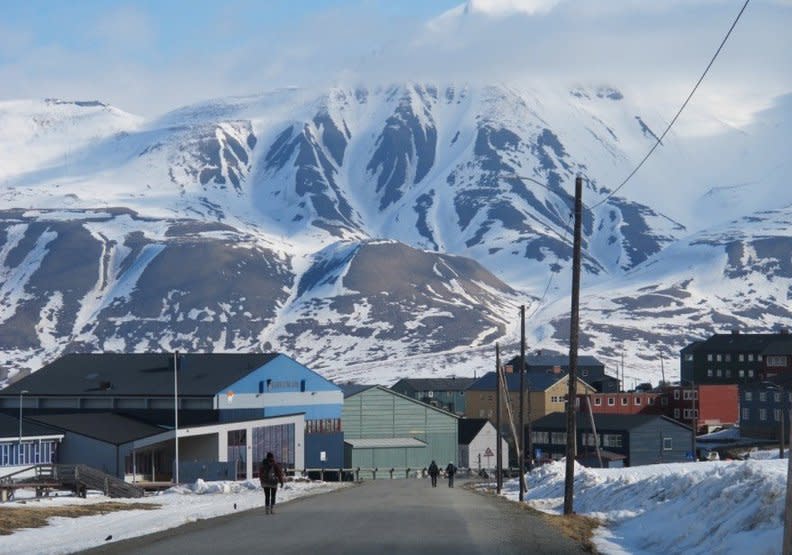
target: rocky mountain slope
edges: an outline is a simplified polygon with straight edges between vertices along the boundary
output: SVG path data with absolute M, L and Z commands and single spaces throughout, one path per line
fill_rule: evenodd
M 71 350 L 282 350 L 339 378 L 372 367 L 375 380 L 426 356 L 441 362 L 416 367 L 417 372 L 468 373 L 483 364 L 493 340 L 514 341 L 517 304 L 530 304 L 532 345 L 563 348 L 568 270 L 571 259 L 571 184 L 578 173 L 585 177 L 584 338 L 586 351 L 611 360 L 623 342 L 636 372 L 653 371 L 654 353 L 723 324 L 765 329 L 787 318 L 789 242 L 783 231 L 792 198 L 779 187 L 780 166 L 766 167 L 756 183 L 741 186 L 683 171 L 711 142 L 677 136 L 659 151 L 656 166 L 634 186 L 608 199 L 607 193 L 653 142 L 664 120 L 615 88 L 606 86 L 519 90 L 505 86 L 410 85 L 333 90 L 323 93 L 292 88 L 255 96 L 212 100 L 147 121 L 98 102 L 34 101 L 0 103 L 0 341 L 3 373 L 11 377 Z M 788 99 L 783 99 L 749 133 L 725 131 L 716 138 L 727 164 L 748 172 L 745 158 L 762 164 L 776 152 L 771 140 L 786 132 L 776 122 L 788 121 Z M 750 196 L 738 223 L 725 225 L 726 214 L 707 214 L 723 194 Z M 655 203 L 674 209 L 666 215 L 652 208 Z M 747 144 L 763 156 L 746 157 Z

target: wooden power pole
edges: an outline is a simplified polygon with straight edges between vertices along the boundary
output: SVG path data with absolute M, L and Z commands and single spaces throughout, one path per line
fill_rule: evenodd
M 782 555 L 792 555 L 792 451 L 790 451 L 788 462 L 787 484 L 785 510 L 784 527 Z M 788 426 L 789 430 L 789 444 L 792 445 L 792 408 L 788 412 L 790 421 Z
M 521 326 L 520 357 L 520 396 L 519 409 L 520 413 L 519 418 L 520 449 L 519 456 L 519 469 L 520 481 L 519 502 L 524 501 L 525 491 L 525 422 L 525 359 L 525 305 L 520 306 Z
M 501 412 L 501 367 L 499 349 L 499 344 L 496 343 L 496 431 L 496 489 L 498 494 L 501 494 L 502 484 L 502 451 Z
M 576 397 L 579 333 L 579 309 L 582 231 L 582 176 L 577 176 L 575 182 L 574 231 L 572 280 L 570 327 L 570 343 L 567 409 L 566 466 L 564 496 L 564 515 L 573 514 L 573 492 L 576 434 L 576 424 L 575 401 Z

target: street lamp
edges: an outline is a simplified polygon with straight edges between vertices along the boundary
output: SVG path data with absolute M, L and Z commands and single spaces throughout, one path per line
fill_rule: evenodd
M 27 390 L 21 390 L 19 393 L 19 434 L 17 464 L 20 464 L 22 452 L 22 436 L 23 432 L 22 427 L 23 396 L 25 394 L 30 392 Z

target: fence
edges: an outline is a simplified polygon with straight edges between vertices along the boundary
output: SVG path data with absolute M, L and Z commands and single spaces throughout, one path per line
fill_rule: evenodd
M 361 481 L 369 479 L 423 479 L 428 477 L 428 468 L 387 467 L 383 468 L 376 467 L 336 468 L 323 467 L 319 468 L 287 469 L 286 473 L 290 476 L 305 476 L 323 481 Z M 494 477 L 494 472 L 485 471 L 469 468 L 459 468 L 456 475 L 460 477 L 480 477 L 485 478 Z M 516 477 L 519 473 L 519 468 L 503 468 L 504 477 Z

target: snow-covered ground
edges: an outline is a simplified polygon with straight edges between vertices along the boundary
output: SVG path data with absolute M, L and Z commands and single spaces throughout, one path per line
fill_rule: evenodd
M 195 484 L 172 488 L 157 495 L 140 499 L 110 499 L 100 495 L 90 495 L 85 499 L 68 496 L 30 500 L 26 503 L 9 503 L 0 505 L 0 511 L 11 511 L 21 507 L 44 507 L 99 503 L 107 501 L 126 503 L 145 503 L 161 506 L 155 510 L 141 510 L 119 511 L 102 515 L 73 518 L 58 517 L 50 519 L 48 527 L 20 530 L 9 536 L 0 536 L 0 553 L 31 553 L 31 546 L 35 546 L 35 552 L 39 554 L 62 554 L 75 552 L 104 544 L 106 537 L 112 536 L 112 542 L 158 532 L 183 525 L 187 523 L 264 506 L 264 496 L 257 482 L 205 482 L 199 479 Z M 345 486 L 346 484 L 314 482 L 289 483 L 278 491 L 278 504 L 309 495 L 331 491 Z
M 690 555 L 701 554 L 779 554 L 782 540 L 787 461 L 777 459 L 653 465 L 620 469 L 591 469 L 576 464 L 574 510 L 600 519 L 606 524 L 596 532 L 594 540 L 599 552 L 613 554 L 686 553 Z M 562 511 L 565 467 L 563 461 L 544 465 L 528 475 L 528 503 L 539 510 L 558 514 Z M 505 495 L 512 500 L 518 497 L 518 482 L 514 480 L 504 484 Z

